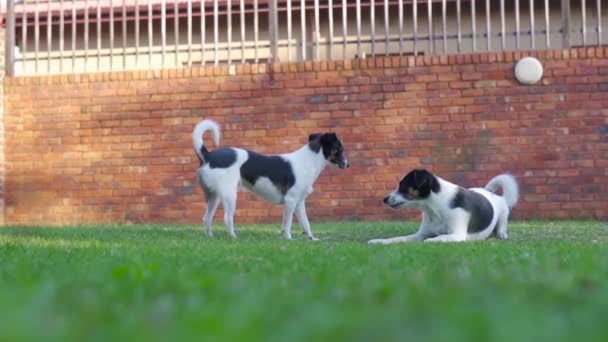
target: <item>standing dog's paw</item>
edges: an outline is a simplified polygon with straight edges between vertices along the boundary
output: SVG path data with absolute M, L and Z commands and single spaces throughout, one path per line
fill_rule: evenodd
M 385 244 L 384 239 L 373 239 L 368 241 L 368 244 Z
M 501 231 L 503 232 L 497 232 L 497 235 L 496 235 L 498 239 L 504 240 L 508 239 L 508 235 L 506 231 Z

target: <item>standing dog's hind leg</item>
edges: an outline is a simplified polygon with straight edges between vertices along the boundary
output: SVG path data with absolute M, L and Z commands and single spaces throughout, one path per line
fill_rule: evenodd
M 203 217 L 203 224 L 206 236 L 208 237 L 212 237 L 212 227 L 213 217 L 217 208 L 219 204 L 218 198 L 216 194 L 207 194 L 207 205 L 205 213 Z
M 236 193 L 234 193 L 229 195 L 222 198 L 222 203 L 224 210 L 224 222 L 228 233 L 231 238 L 235 238 L 237 237 L 234 230 L 234 215 L 236 208 Z

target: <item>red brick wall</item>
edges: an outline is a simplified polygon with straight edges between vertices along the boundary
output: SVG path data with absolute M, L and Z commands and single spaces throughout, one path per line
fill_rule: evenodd
M 206 68 L 8 79 L 5 83 L 6 219 L 8 223 L 158 222 L 199 222 L 204 208 L 203 194 L 194 181 L 198 162 L 191 146 L 191 129 L 201 118 L 212 118 L 222 124 L 222 146 L 238 145 L 269 154 L 290 151 L 304 144 L 309 133 L 333 130 L 342 138 L 352 167 L 347 170 L 326 169 L 319 179 L 307 205 L 311 221 L 417 219 L 418 213 L 388 210 L 380 203 L 383 196 L 395 187 L 401 175 L 413 167 L 426 167 L 447 179 L 466 186 L 481 185 L 500 172 L 512 172 L 520 181 L 522 197 L 513 214 L 517 218 L 608 218 L 608 109 L 608 48 L 531 52 L 545 64 L 545 78 L 536 86 L 522 86 L 513 79 L 514 62 L 527 53 L 499 53 L 434 57 L 383 58 L 355 61 Z M 238 206 L 237 222 L 280 222 L 281 210 L 242 192 Z

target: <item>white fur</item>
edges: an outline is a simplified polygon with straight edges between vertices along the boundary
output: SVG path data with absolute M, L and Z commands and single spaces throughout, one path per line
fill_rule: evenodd
M 472 188 L 468 190 L 477 192 L 488 199 L 493 208 L 493 217 L 491 223 L 482 231 L 475 233 L 468 233 L 467 228 L 471 214 L 461 208 L 451 208 L 450 204 L 459 187 L 454 184 L 440 178 L 436 177 L 440 185 L 440 191 L 436 193 L 431 192 L 428 198 L 421 200 L 407 200 L 396 190 L 389 194 L 389 202 L 400 204 L 394 208 L 419 208 L 422 212 L 422 221 L 418 231 L 413 235 L 382 239 L 374 239 L 367 242 L 371 244 L 388 244 L 414 241 L 437 242 L 456 242 L 487 239 L 496 228 L 496 236 L 500 239 L 507 239 L 507 223 L 510 210 L 516 203 L 518 199 L 518 187 L 514 178 L 506 173 L 492 179 L 485 188 Z M 494 191 L 500 186 L 503 190 L 503 196 L 497 195 Z
M 217 123 L 211 120 L 203 120 L 198 123 L 195 127 L 192 134 L 192 138 L 193 146 L 197 155 L 202 159 L 203 157 L 201 154 L 201 148 L 203 145 L 203 135 L 205 131 L 211 131 L 213 140 L 215 145 L 219 147 L 220 138 L 220 134 L 219 127 Z
M 285 238 L 291 239 L 291 232 L 292 218 L 295 213 L 306 236 L 312 240 L 316 240 L 311 231 L 305 208 L 305 200 L 308 195 L 313 192 L 313 184 L 326 166 L 331 164 L 323 156 L 322 148 L 317 154 L 306 145 L 293 152 L 279 155 L 282 158 L 290 162 L 295 178 L 295 183 L 284 196 L 267 178 L 259 178 L 254 186 L 240 177 L 240 168 L 248 160 L 248 153 L 240 148 L 233 148 L 237 154 L 237 161 L 228 168 L 211 168 L 206 162 L 197 171 L 197 177 L 200 184 L 209 189 L 207 209 L 203 217 L 203 223 L 207 236 L 212 236 L 211 227 L 214 213 L 221 200 L 225 213 L 224 221 L 228 232 L 231 237 L 236 238 L 233 223 L 233 218 L 236 207 L 237 192 L 240 186 L 257 194 L 265 200 L 274 204 L 284 204 L 282 232 Z M 214 141 L 219 141 L 219 126 L 211 120 L 203 120 L 196 125 L 193 132 L 193 146 L 199 156 L 204 159 L 200 152 L 203 142 L 202 137 L 205 131 L 210 130 L 213 135 Z

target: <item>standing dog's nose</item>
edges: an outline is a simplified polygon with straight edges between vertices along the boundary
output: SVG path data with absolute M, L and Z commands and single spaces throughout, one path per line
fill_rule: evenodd
M 388 204 L 389 196 L 386 196 L 383 200 L 384 203 L 387 204 Z

